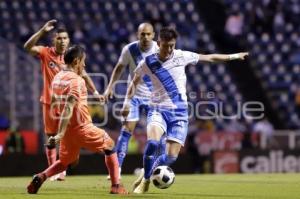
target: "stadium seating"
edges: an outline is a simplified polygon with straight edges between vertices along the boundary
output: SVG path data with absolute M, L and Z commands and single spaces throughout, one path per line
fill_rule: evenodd
M 214 42 L 211 38 L 195 8 L 194 4 L 192 0 L 181 0 L 177 1 L 169 0 L 164 1 L 128 0 L 123 1 L 111 0 L 98 1 L 86 0 L 76 0 L 66 1 L 62 0 L 46 1 L 33 0 L 23 1 L 16 1 L 4 0 L 0 2 L 0 21 L 2 25 L 0 32 L 0 36 L 4 38 L 8 41 L 13 42 L 20 48 L 27 39 L 46 21 L 54 18 L 58 20 L 60 25 L 63 23 L 70 32 L 71 40 L 76 43 L 80 43 L 85 46 L 88 52 L 87 61 L 87 72 L 106 73 L 109 77 L 116 63 L 122 47 L 127 43 L 136 39 L 135 32 L 139 23 L 146 21 L 151 22 L 155 27 L 156 32 L 161 26 L 171 25 L 176 27 L 180 35 L 177 46 L 179 48 L 196 52 L 207 53 L 212 53 L 217 52 Z M 200 101 L 220 102 L 224 102 L 225 112 L 228 116 L 236 113 L 237 105 L 237 101 L 243 101 L 243 98 L 234 79 L 232 79 L 224 64 L 218 64 L 214 65 L 202 63 L 196 66 L 191 66 L 187 68 L 188 81 L 188 91 L 191 102 L 195 104 Z M 17 80 L 23 83 L 17 85 L 17 99 L 20 104 L 29 103 L 33 96 L 28 90 L 32 90 L 31 79 L 24 75 Z M 24 74 L 30 71 L 31 64 L 25 66 L 19 67 L 17 72 Z M 32 105 L 17 107 L 24 114 L 32 111 Z M 222 129 L 226 121 L 217 118 L 215 121 L 217 127 Z M 100 91 L 103 91 L 105 85 L 97 85 Z M 207 92 L 213 92 L 212 98 L 207 97 Z M 50 43 L 50 37 L 44 39 L 41 41 Z M 9 72 L 1 64 L 0 69 Z
M 38 119 L 38 116 L 34 116 L 35 110 L 39 110 L 40 106 L 38 104 L 39 100 L 39 96 L 41 84 L 41 77 L 38 72 L 39 68 L 39 63 L 26 53 L 22 50 L 18 49 L 14 44 L 8 42 L 0 37 L 1 48 L 0 46 L 0 69 L 1 73 L 0 82 L 1 95 L 0 102 L 0 114 L 3 116 L 10 117 L 10 119 L 14 119 L 17 121 L 11 121 L 12 124 L 16 125 L 20 124 L 23 129 L 33 129 L 35 125 L 34 126 L 34 121 Z
M 298 79 L 300 66 L 300 52 L 299 24 L 300 6 L 298 1 L 289 0 L 285 1 L 280 0 L 276 1 L 239 1 L 225 0 L 226 8 L 231 12 L 239 12 L 244 14 L 244 28 L 243 36 L 246 40 L 246 44 L 251 53 L 251 64 L 256 74 L 259 78 L 272 104 L 282 120 L 286 122 L 287 128 L 295 129 L 299 128 L 300 121 L 295 111 L 295 96 L 296 92 L 299 88 L 299 83 Z M 269 28 L 263 28 L 259 25 L 263 19 L 264 26 Z M 253 26 L 254 22 L 256 26 Z

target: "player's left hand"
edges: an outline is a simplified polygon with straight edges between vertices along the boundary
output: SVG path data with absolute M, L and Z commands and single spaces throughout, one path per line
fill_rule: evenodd
M 249 52 L 242 52 L 237 54 L 239 54 L 240 61 L 241 60 L 245 60 L 245 58 L 249 56 Z

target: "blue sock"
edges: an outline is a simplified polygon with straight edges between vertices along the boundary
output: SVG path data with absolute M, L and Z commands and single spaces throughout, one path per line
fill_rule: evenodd
M 159 147 L 159 141 L 153 140 L 148 140 L 146 144 L 144 153 L 143 158 L 143 162 L 145 173 L 144 175 L 145 179 L 149 179 L 151 175 L 151 171 L 153 166 L 153 164 L 155 161 L 157 156 L 155 155 Z
M 158 158 L 157 158 L 153 164 L 151 171 L 151 174 L 153 170 L 157 167 L 163 165 L 169 166 L 176 161 L 177 157 L 178 156 L 172 156 L 165 154 L 160 155 Z
M 167 139 L 165 135 L 163 135 L 160 140 L 160 144 L 158 154 L 157 153 L 158 156 L 162 155 L 166 153 L 166 139 Z
M 116 147 L 117 156 L 118 156 L 119 167 L 122 167 L 123 162 L 128 150 L 128 143 L 131 136 L 131 134 L 125 130 L 123 129 L 122 129 L 119 136 Z

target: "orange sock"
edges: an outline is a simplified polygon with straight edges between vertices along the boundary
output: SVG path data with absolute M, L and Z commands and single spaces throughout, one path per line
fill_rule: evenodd
M 50 166 L 56 161 L 57 155 L 56 148 L 50 149 L 49 150 L 46 146 L 46 154 L 48 162 L 49 167 Z
M 110 178 L 111 176 L 111 181 L 112 185 L 120 184 L 119 183 L 119 165 L 117 157 L 117 155 L 118 154 L 114 153 L 110 155 L 105 155 L 105 161 L 107 168 L 109 172 Z
M 66 167 L 68 166 L 63 165 L 60 160 L 58 160 L 56 161 L 44 171 L 42 173 L 46 174 L 47 177 L 50 177 L 56 174 L 60 173 L 68 168 Z

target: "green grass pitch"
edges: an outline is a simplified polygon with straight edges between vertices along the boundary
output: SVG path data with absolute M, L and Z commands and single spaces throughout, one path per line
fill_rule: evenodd
M 106 176 L 93 175 L 87 176 L 67 176 L 67 180 L 63 182 L 52 182 L 46 181 L 36 195 L 30 195 L 26 193 L 26 187 L 32 177 L 0 177 L 0 199 L 24 199 L 28 198 L 35 199 L 94 199 L 117 198 L 130 198 L 181 199 L 253 199 L 293 199 L 300 198 L 300 174 L 259 174 L 245 175 L 237 174 L 233 175 L 229 174 L 225 175 L 194 175 L 176 175 L 175 183 L 170 188 L 163 190 L 158 189 L 151 185 L 148 194 L 139 195 L 131 194 L 127 196 L 108 195 L 109 189 L 109 181 L 106 180 Z M 122 180 L 125 187 L 130 190 L 131 184 L 136 177 L 132 175 L 124 175 Z

